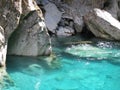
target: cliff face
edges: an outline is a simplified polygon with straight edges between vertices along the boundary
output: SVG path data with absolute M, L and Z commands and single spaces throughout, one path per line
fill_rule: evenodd
M 47 55 L 51 53 L 51 42 L 45 25 L 43 16 L 41 11 L 34 0 L 0 0 L 0 20 L 1 18 L 0 25 L 0 48 L 1 52 L 0 53 L 0 66 L 5 66 L 6 55 L 8 42 L 9 40 L 9 49 L 8 51 L 10 55 L 17 55 L 34 56 L 43 55 Z
M 8 54 L 11 55 L 15 55 L 32 56 L 45 55 L 49 55 L 51 52 L 51 45 L 50 47 L 51 43 L 50 38 L 47 31 L 46 26 L 44 22 L 44 18 L 43 18 L 41 10 L 39 8 L 35 2 L 31 0 L 25 1 L 27 0 L 23 0 L 22 5 L 23 5 L 22 9 L 22 13 L 21 18 L 19 24 L 19 25 L 16 29 L 16 30 L 12 35 L 9 40 Z
M 59 36 L 61 35 L 62 36 L 69 36 L 75 34 L 75 32 L 79 33 L 82 32 L 84 25 L 83 16 L 85 15 L 95 8 L 98 8 L 103 9 L 104 7 L 104 3 L 108 0 L 44 0 L 40 1 L 42 0 L 36 0 L 41 4 L 43 4 L 43 8 L 45 11 L 45 21 L 47 26 L 49 30 L 50 31 L 55 34 Z M 72 33 L 71 31 L 72 29 Z
M 0 41 L 1 45 L 0 48 L 2 52 L 1 51 L 0 57 L 1 55 L 0 60 L 0 64 L 1 66 L 5 66 L 6 55 L 7 49 L 7 43 L 8 39 L 11 34 L 17 27 L 19 23 L 21 13 L 20 6 L 20 4 L 21 6 L 20 1 L 16 1 L 8 0 L 10 1 L 6 0 L 1 0 L 0 3 L 0 9 L 1 7 L 0 12 L 0 20 L 1 18 L 0 25 L 1 29 L 0 31 L 1 37 L 2 37 Z
M 43 8 L 43 10 L 45 13 L 45 21 L 49 31 L 50 31 L 58 36 L 70 36 L 77 33 L 77 34 L 81 34 L 81 32 L 85 32 L 90 31 L 94 36 L 107 39 L 120 40 L 119 38 L 119 34 L 117 33 L 117 35 L 114 33 L 113 32 L 120 32 L 120 29 L 116 27 L 120 27 L 119 23 L 120 17 L 120 0 L 37 0 L 40 5 L 42 4 Z M 94 10 L 97 9 L 103 10 L 102 13 L 99 13 L 99 17 L 102 18 L 96 21 L 97 16 L 96 16 L 93 18 L 88 20 L 87 17 L 91 18 L 91 12 L 93 15 L 93 13 L 95 14 Z M 111 23 L 113 19 L 115 20 L 116 24 L 116 25 L 115 28 L 113 24 L 111 24 Z M 102 19 L 103 16 L 110 19 L 109 21 L 105 19 Z M 112 33 L 109 29 L 111 29 L 111 26 L 109 25 L 112 25 Z M 106 12 L 110 14 L 104 14 L 104 10 Z M 89 25 L 92 23 L 91 22 L 95 24 L 93 25 Z M 84 16 L 84 20 L 83 18 Z M 92 22 L 93 20 L 94 22 Z M 97 26 L 97 30 L 96 28 Z M 54 23 L 51 23 L 52 22 Z M 107 23 L 104 23 L 105 22 Z M 101 35 L 98 35 L 99 34 Z

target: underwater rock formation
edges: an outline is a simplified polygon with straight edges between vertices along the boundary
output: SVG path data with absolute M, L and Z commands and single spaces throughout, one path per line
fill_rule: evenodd
M 50 31 L 53 33 L 55 33 L 55 31 L 58 26 L 57 25 L 59 22 L 61 18 L 62 14 L 62 12 L 60 12 L 57 8 L 55 4 L 49 2 L 49 3 L 44 6 L 46 12 L 45 13 L 45 22 L 48 29 Z

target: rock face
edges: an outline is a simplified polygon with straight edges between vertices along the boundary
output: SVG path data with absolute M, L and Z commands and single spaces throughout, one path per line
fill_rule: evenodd
M 5 66 L 5 64 L 7 48 L 8 40 L 9 42 L 9 47 L 8 51 L 9 55 L 19 55 L 30 56 L 47 55 L 51 53 L 51 42 L 45 25 L 41 10 L 38 7 L 35 1 L 33 0 L 0 0 L 0 20 L 1 18 L 0 25 L 0 48 L 1 52 L 0 53 L 0 66 Z
M 13 31 L 16 29 L 19 23 L 20 17 L 22 12 L 21 5 L 22 1 L 20 0 L 15 1 L 17 0 L 11 0 L 7 1 L 5 0 L 1 0 L 0 3 L 0 9 L 1 7 L 0 12 L 0 18 L 1 22 L 0 20 L 0 25 L 4 30 L 5 34 L 5 38 L 8 39 Z
M 0 25 L 0 67 L 5 66 L 6 57 L 7 47 L 7 43 L 5 41 L 4 30 Z
M 119 3 L 120 1 L 118 0 L 43 0 L 43 1 L 41 0 L 41 3 L 45 3 L 43 5 L 46 12 L 45 15 L 45 21 L 47 25 L 47 28 L 52 32 L 59 36 L 60 35 L 56 32 L 61 30 L 61 34 L 62 33 L 63 33 L 65 29 L 63 30 L 62 30 L 65 26 L 66 26 L 73 29 L 75 33 L 81 33 L 84 28 L 85 31 L 84 26 L 85 28 L 83 17 L 88 13 L 95 8 L 97 8 L 102 9 L 107 11 L 111 14 L 112 14 L 113 17 L 117 19 L 120 19 L 120 14 L 119 5 L 120 7 Z M 69 22 L 70 21 L 74 22 L 73 23 L 72 27 Z M 40 3 L 40 0 L 36 0 L 39 1 Z M 62 11 L 62 15 L 61 13 Z M 61 28 L 62 26 L 62 29 Z
M 41 1 L 41 5 L 42 3 L 46 12 L 45 17 L 46 17 L 45 21 L 47 25 L 47 27 L 50 31 L 54 33 L 58 36 L 62 34 L 63 35 L 64 30 L 66 30 L 67 29 L 63 27 L 67 27 L 66 26 L 73 29 L 75 33 L 87 32 L 86 27 L 84 23 L 83 17 L 95 8 L 100 8 L 98 9 L 104 10 L 108 12 L 115 18 L 119 20 L 120 20 L 120 0 L 37 0 L 39 3 L 37 4 L 40 4 Z M 64 33 L 64 36 L 69 36 L 70 34 L 68 35 Z M 103 36 L 106 37 L 111 38 L 108 34 L 107 36 Z M 72 25 L 71 23 L 72 20 Z M 62 15 L 61 13 L 62 11 Z M 67 30 L 68 32 L 68 29 Z
M 120 22 L 116 19 L 109 13 L 107 11 L 98 9 L 93 9 L 95 10 L 89 13 L 85 16 L 84 15 L 84 20 L 90 31 L 97 37 L 103 38 L 110 39 L 120 40 Z
M 51 53 L 50 38 L 47 31 L 44 21 L 43 16 L 42 18 L 42 13 L 39 8 L 38 8 L 34 7 L 38 5 L 33 4 L 33 9 L 34 10 L 27 8 L 29 10 L 27 10 L 23 7 L 24 10 L 29 12 L 26 15 L 26 12 L 22 14 L 24 15 L 20 22 L 20 24 L 16 31 L 13 34 L 9 40 L 10 42 L 9 41 L 8 54 L 11 55 L 17 55 L 32 56 L 45 55 L 49 55 Z M 35 8 L 35 11 L 34 9 Z
M 84 21 L 83 21 L 82 17 L 90 11 L 95 8 L 103 8 L 104 6 L 104 2 L 108 0 L 50 0 L 52 1 L 56 4 L 63 13 L 62 18 L 65 18 L 72 19 L 74 23 L 74 27 L 76 31 L 76 32 L 80 33 L 82 30 L 84 25 Z
M 55 33 L 55 29 L 57 28 L 57 24 L 58 24 L 61 18 L 62 14 L 62 12 L 60 12 L 57 8 L 55 4 L 49 2 L 49 3 L 44 6 L 45 12 L 46 10 L 45 17 L 45 21 L 46 25 L 49 30 L 50 31 L 54 33 Z
M 6 55 L 7 49 L 7 45 L 8 39 L 12 33 L 17 27 L 18 26 L 21 14 L 21 2 L 22 4 L 21 0 L 16 0 L 18 1 L 14 0 L 8 0 L 10 1 L 4 0 L 0 0 L 0 21 L 1 19 L 0 24 L 0 66 L 5 66 Z

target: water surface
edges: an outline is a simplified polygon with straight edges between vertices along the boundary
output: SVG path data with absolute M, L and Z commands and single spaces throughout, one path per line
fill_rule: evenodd
M 41 59 L 30 57 L 26 57 L 8 56 L 7 61 L 7 70 L 11 78 L 14 83 L 14 85 L 8 86 L 3 90 L 119 90 L 120 88 L 120 43 L 118 42 L 114 42 L 99 40 L 90 40 L 94 43 L 90 44 L 69 45 L 64 44 L 64 43 L 63 39 L 61 39 L 56 41 L 59 41 L 55 44 L 53 49 L 57 57 L 58 62 L 54 63 L 57 64 L 52 66 L 47 65 L 45 61 Z

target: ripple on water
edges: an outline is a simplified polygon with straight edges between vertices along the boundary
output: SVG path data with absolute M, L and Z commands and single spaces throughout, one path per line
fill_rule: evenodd
M 55 52 L 57 52 L 57 57 L 61 64 L 60 68 L 46 68 L 47 65 L 43 64 L 43 62 L 39 61 L 39 60 L 27 57 L 27 58 L 20 57 L 16 57 L 8 58 L 7 61 L 8 66 L 7 69 L 10 75 L 13 80 L 15 85 L 3 90 L 119 90 L 120 88 L 120 50 L 116 44 L 109 42 L 98 42 L 94 44 L 69 45 L 63 48 L 56 47 Z

